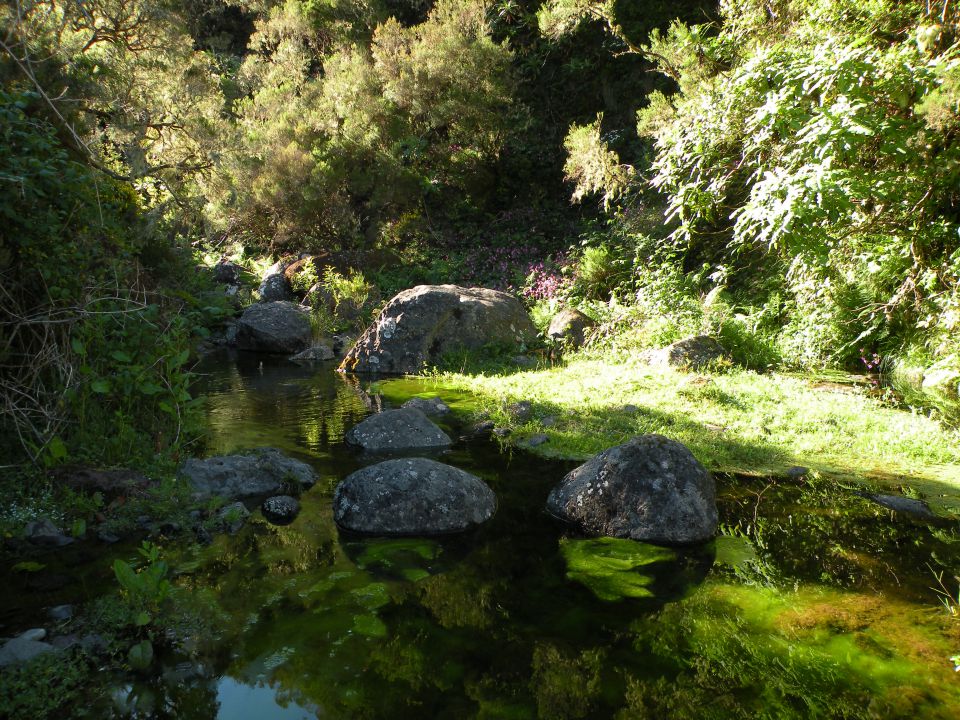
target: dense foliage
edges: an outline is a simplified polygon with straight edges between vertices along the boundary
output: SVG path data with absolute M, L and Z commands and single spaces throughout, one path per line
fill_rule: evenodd
M 674 24 L 632 51 L 656 61 L 660 71 L 678 83 L 678 94 L 651 93 L 639 117 L 639 132 L 654 141 L 654 161 L 627 165 L 601 141 L 598 126 L 574 126 L 566 142 L 571 149 L 568 174 L 577 184 L 576 195 L 603 191 L 607 203 L 645 182 L 666 195 L 669 216 L 676 221 L 669 241 L 653 248 L 660 261 L 689 274 L 695 293 L 725 287 L 736 311 L 768 326 L 781 362 L 802 366 L 875 364 L 873 359 L 899 357 L 903 368 L 915 361 L 926 367 L 927 385 L 941 387 L 946 376 L 956 385 L 960 348 L 956 343 L 960 271 L 958 193 L 956 10 L 947 3 L 782 1 L 721 3 L 721 21 L 715 25 Z M 605 16 L 593 3 L 552 3 L 553 18 Z

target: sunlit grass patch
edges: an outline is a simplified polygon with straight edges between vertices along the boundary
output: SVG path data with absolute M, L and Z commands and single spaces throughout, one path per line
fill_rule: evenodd
M 424 381 L 431 392 L 472 395 L 474 412 L 488 415 L 498 426 L 510 428 L 518 442 L 531 433 L 545 433 L 550 439 L 534 451 L 548 457 L 585 458 L 640 433 L 660 433 L 684 443 L 712 470 L 766 475 L 779 474 L 795 464 L 823 473 L 921 485 L 925 480 L 960 490 L 960 433 L 920 413 L 885 406 L 862 389 L 830 385 L 823 388 L 803 377 L 738 370 L 719 374 L 700 374 L 650 367 L 631 358 L 619 360 L 581 355 L 555 366 L 508 374 L 447 372 Z M 522 399 L 533 403 L 532 418 L 515 419 L 507 406 Z

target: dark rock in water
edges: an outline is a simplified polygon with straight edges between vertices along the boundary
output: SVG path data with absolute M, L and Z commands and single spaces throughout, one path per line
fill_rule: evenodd
M 334 517 L 339 527 L 356 532 L 386 535 L 432 535 L 463 531 L 492 517 L 496 509 L 496 498 L 492 490 L 478 478 L 459 469 L 424 458 L 410 458 L 385 461 L 353 473 L 337 486 L 333 498 Z
M 51 546 L 62 546 L 70 544 L 74 542 L 73 538 L 67 536 L 47 518 L 41 518 L 41 519 L 27 523 L 24 533 L 24 538 L 31 543 L 36 545 Z
M 232 285 L 239 285 L 241 282 L 241 278 L 243 270 L 240 266 L 230 261 L 225 260 L 221 260 L 212 268 L 212 276 L 214 281 L 221 284 Z
M 215 521 L 216 526 L 223 531 L 232 535 L 237 533 L 243 526 L 249 517 L 250 512 L 240 501 L 222 507 L 217 513 Z
M 420 411 L 428 415 L 434 415 L 443 416 L 449 414 L 450 408 L 438 397 L 423 398 L 415 397 L 403 403 L 402 408 L 412 408 Z
M 579 347 L 584 344 L 586 337 L 586 331 L 597 324 L 593 319 L 576 309 L 567 308 L 561 311 L 552 318 L 546 336 L 556 341 L 564 341 L 573 347 Z
M 213 457 L 205 459 L 189 459 L 182 464 L 178 474 L 189 481 L 197 493 L 204 497 L 213 495 L 230 498 L 237 498 L 276 493 L 292 485 L 307 487 L 315 483 L 315 474 L 309 465 L 284 455 L 278 450 L 271 448 L 263 448 L 248 453 Z
M 862 493 L 863 497 L 894 511 L 914 516 L 923 519 L 934 519 L 936 516 L 925 502 L 897 495 Z
M 312 343 L 313 334 L 308 310 L 292 302 L 277 301 L 251 305 L 246 309 L 237 324 L 236 342 L 238 349 L 281 354 L 294 354 L 307 349 Z
M 485 438 L 489 437 L 494 430 L 495 424 L 489 420 L 485 420 L 475 424 L 467 429 L 465 434 L 460 437 L 460 440 L 466 441 Z
M 41 629 L 35 629 L 26 632 L 17 637 L 7 641 L 0 649 L 0 667 L 22 664 L 27 662 L 38 656 L 55 650 L 54 646 L 42 641 L 47 634 Z
M 307 349 L 289 358 L 290 361 L 301 365 L 309 365 L 318 362 L 326 361 L 334 359 L 335 355 L 333 349 L 327 345 L 322 343 L 316 343 Z
M 730 355 L 716 339 L 708 336 L 694 336 L 676 342 L 658 350 L 646 351 L 640 355 L 641 359 L 652 365 L 663 365 L 695 370 L 701 370 L 716 362 L 731 360 Z
M 395 450 L 426 449 L 445 447 L 453 443 L 451 438 L 432 422 L 419 410 L 411 408 L 402 408 L 373 415 L 352 428 L 345 435 L 346 442 L 369 451 L 380 452 Z
M 277 301 L 291 301 L 295 298 L 289 281 L 282 272 L 265 275 L 258 289 L 261 303 L 265 303 Z
M 265 500 L 261 506 L 261 510 L 265 518 L 273 524 L 284 525 L 291 523 L 299 513 L 300 509 L 300 504 L 294 497 L 286 495 L 280 495 L 271 497 Z
M 419 373 L 426 366 L 436 363 L 445 353 L 478 349 L 488 345 L 515 347 L 536 339 L 536 329 L 521 302 L 513 296 L 503 292 L 481 288 L 465 288 L 453 285 L 428 286 L 424 285 L 401 292 L 390 301 L 372 326 L 365 331 L 341 364 L 341 369 L 348 372 L 403 374 Z
M 546 508 L 555 516 L 575 524 L 586 533 L 668 544 L 705 542 L 715 535 L 718 521 L 714 480 L 683 444 L 658 435 L 645 435 L 603 452 L 572 471 L 550 493 Z

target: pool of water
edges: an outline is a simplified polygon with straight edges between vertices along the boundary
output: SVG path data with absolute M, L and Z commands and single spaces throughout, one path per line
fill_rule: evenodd
M 278 528 L 256 514 L 237 536 L 220 535 L 207 547 L 192 545 L 173 551 L 177 591 L 204 603 L 212 619 L 203 663 L 165 656 L 154 675 L 117 688 L 113 715 L 209 718 L 780 718 L 784 717 L 955 718 L 960 714 L 960 675 L 949 658 L 960 652 L 960 624 L 938 602 L 934 572 L 949 582 L 960 572 L 960 534 L 952 521 L 923 522 L 891 513 L 844 488 L 823 483 L 718 477 L 722 536 L 698 548 L 668 549 L 632 542 L 576 537 L 542 511 L 547 493 L 575 463 L 551 461 L 505 450 L 489 439 L 463 439 L 470 398 L 439 392 L 461 418 L 442 423 L 457 443 L 432 457 L 479 475 L 497 492 L 500 507 L 493 520 L 470 534 L 439 539 L 358 538 L 340 533 L 331 518 L 332 489 L 346 474 L 374 461 L 342 445 L 345 430 L 389 403 L 366 382 L 336 374 L 331 367 L 305 368 L 262 357 L 224 354 L 202 367 L 209 424 L 206 453 L 216 454 L 262 446 L 275 446 L 314 465 L 321 480 L 301 496 L 302 512 L 293 524 Z M 401 380 L 385 393 L 395 401 L 426 390 L 418 381 Z

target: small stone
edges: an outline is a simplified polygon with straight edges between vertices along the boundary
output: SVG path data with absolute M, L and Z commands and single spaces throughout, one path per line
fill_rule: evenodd
M 639 407 L 633 404 L 626 404 L 622 407 L 622 411 L 627 414 L 634 415 L 639 412 Z
M 18 638 L 33 641 L 41 641 L 45 639 L 47 635 L 47 631 L 42 628 L 33 628 L 22 633 Z
M 492 435 L 499 438 L 505 438 L 511 434 L 511 430 L 508 428 L 496 428 L 492 430 Z
M 785 471 L 785 476 L 789 479 L 800 479 L 806 476 L 809 472 L 809 468 L 801 466 L 792 466 Z
M 533 448 L 541 445 L 549 441 L 549 437 L 544 434 L 535 434 L 526 439 L 526 443 L 527 447 Z
M 450 408 L 438 397 L 423 398 L 415 397 L 403 403 L 402 408 L 414 408 L 428 415 L 437 415 L 442 416 L 446 415 L 450 412 Z
M 549 415 L 541 418 L 541 425 L 545 427 L 552 427 L 556 425 L 557 421 L 556 416 Z
M 55 606 L 48 610 L 48 616 L 53 620 L 58 622 L 70 619 L 74 613 L 74 609 L 73 605 L 67 604 Z
M 79 638 L 73 634 L 66 635 L 58 636 L 50 640 L 50 644 L 57 650 L 66 650 L 77 645 L 79 642 Z
M 293 522 L 300 510 L 300 505 L 298 501 L 291 496 L 285 495 L 271 497 L 265 500 L 261 506 L 262 513 L 267 520 L 276 525 L 285 525 Z
M 101 530 L 97 534 L 97 538 L 102 542 L 109 544 L 114 544 L 120 541 L 120 537 L 107 531 Z

